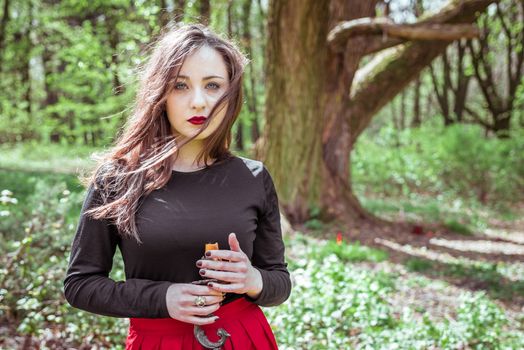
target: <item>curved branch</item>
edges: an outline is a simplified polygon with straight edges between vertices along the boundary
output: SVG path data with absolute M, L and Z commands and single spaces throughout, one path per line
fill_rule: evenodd
M 356 141 L 361 132 L 367 127 L 375 114 L 413 80 L 418 76 L 421 71 L 431 63 L 434 58 L 443 53 L 450 41 L 435 40 L 425 41 L 411 41 L 399 46 L 385 51 L 373 58 L 368 64 L 357 71 L 351 88 L 350 101 L 344 114 L 345 114 L 349 122 L 352 142 Z M 448 19 L 449 23 L 470 23 L 474 21 L 478 14 L 484 11 L 488 5 L 496 0 L 461 0 L 453 2 L 461 11 L 452 11 L 446 7 L 447 13 L 452 13 Z M 442 19 L 441 15 L 437 14 L 438 18 Z
M 460 38 L 475 37 L 479 35 L 478 29 L 470 24 L 472 21 L 464 18 L 478 12 L 482 12 L 488 4 L 495 2 L 497 0 L 450 0 L 439 12 L 425 14 L 416 22 L 412 24 L 397 24 L 386 18 L 363 18 L 352 21 L 343 22 L 333 28 L 327 36 L 328 43 L 332 50 L 339 51 L 344 47 L 348 39 L 353 36 L 364 35 L 369 35 L 368 47 L 364 55 L 374 53 L 403 43 L 409 40 L 455 40 Z M 438 33 L 435 25 L 440 25 L 442 32 Z M 444 32 L 450 30 L 449 35 Z
M 462 38 L 476 38 L 479 34 L 478 28 L 472 24 L 449 24 L 429 23 L 399 24 L 395 23 L 388 18 L 380 17 L 378 18 L 361 18 L 354 20 L 342 22 L 333 28 L 329 33 L 327 39 L 329 44 L 337 46 L 342 45 L 350 38 L 362 35 L 381 35 L 408 40 L 454 40 Z

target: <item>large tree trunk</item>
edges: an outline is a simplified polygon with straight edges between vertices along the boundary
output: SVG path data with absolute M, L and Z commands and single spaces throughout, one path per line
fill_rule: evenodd
M 350 102 L 349 90 L 360 62 L 365 53 L 367 42 L 365 37 L 361 36 L 349 39 L 346 46 L 341 51 L 335 50 L 331 46 L 328 50 L 328 72 L 324 77 L 325 87 L 322 97 L 327 101 L 323 112 L 324 120 L 324 128 L 322 138 L 323 162 L 322 170 L 321 205 L 325 218 L 343 217 L 352 221 L 356 219 L 372 219 L 371 215 L 363 208 L 353 192 L 350 170 L 350 151 L 355 141 L 351 139 L 350 124 L 346 114 L 347 107 Z M 373 17 L 377 1 L 341 1 L 337 0 L 331 2 L 329 27 L 333 28 L 338 22 L 366 17 Z
M 321 176 L 321 139 L 324 98 L 322 77 L 326 74 L 327 43 L 326 43 L 329 0 L 306 1 L 300 0 L 289 1 L 272 1 L 269 7 L 268 38 L 266 53 L 267 96 L 266 101 L 266 124 L 264 139 L 272 141 L 266 143 L 264 160 L 269 169 L 283 199 L 282 203 L 291 222 L 301 221 L 307 216 L 310 203 L 318 202 Z
M 380 221 L 364 210 L 353 192 L 350 174 L 350 153 L 357 139 L 369 124 L 373 116 L 411 81 L 436 57 L 444 51 L 451 41 L 437 40 L 406 41 L 407 34 L 386 41 L 373 24 L 373 34 L 361 36 L 345 31 L 355 26 L 338 27 L 339 31 L 326 35 L 338 22 L 374 16 L 376 1 L 310 0 L 270 1 L 268 29 L 267 65 L 266 134 L 265 163 L 269 166 L 282 198 L 283 206 L 292 224 L 308 219 L 308 209 L 319 201 L 324 219 L 335 218 L 350 223 L 363 219 Z M 442 24 L 471 23 L 478 11 L 483 11 L 492 0 L 464 0 L 454 2 L 439 13 L 423 20 L 425 28 L 432 21 Z M 399 42 L 406 42 L 379 55 L 364 67 L 357 71 L 362 57 L 383 47 L 397 46 Z

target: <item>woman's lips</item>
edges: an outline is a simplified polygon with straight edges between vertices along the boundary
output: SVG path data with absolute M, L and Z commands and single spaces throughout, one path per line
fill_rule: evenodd
M 200 117 L 193 117 L 188 120 L 191 123 L 195 125 L 199 125 L 204 124 L 207 118 L 206 117 L 202 117 L 198 116 Z

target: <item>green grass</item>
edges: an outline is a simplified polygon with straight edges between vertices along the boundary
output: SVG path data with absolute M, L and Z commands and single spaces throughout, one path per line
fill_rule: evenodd
M 387 259 L 388 255 L 385 251 L 360 245 L 360 243 L 356 242 L 349 244 L 345 243 L 344 241 L 340 244 L 330 240 L 325 243 L 319 250 L 315 252 L 316 257 L 323 259 L 331 254 L 335 254 L 342 262 L 359 262 L 364 261 L 379 262 Z
M 434 265 L 431 261 L 424 259 L 413 257 L 415 258 L 410 258 L 405 261 L 404 263 L 408 269 L 409 270 L 415 272 L 423 272 L 428 271 L 432 269 Z
M 444 225 L 447 229 L 453 232 L 458 233 L 469 236 L 473 235 L 472 228 L 459 222 L 455 219 L 451 219 L 449 220 L 445 220 Z
M 377 216 L 392 220 L 397 220 L 402 219 L 409 222 L 414 222 L 441 225 L 451 231 L 468 236 L 486 229 L 489 225 L 489 218 L 495 218 L 509 222 L 518 218 L 517 214 L 513 208 L 507 208 L 501 212 L 492 208 L 486 207 L 474 201 L 458 200 L 450 200 L 443 197 L 426 196 L 417 194 L 411 194 L 409 198 L 401 197 L 387 198 L 370 195 L 368 197 L 360 196 L 360 200 L 365 208 Z
M 285 350 L 296 349 L 423 349 L 432 348 L 445 349 L 468 348 L 474 349 L 521 348 L 524 344 L 524 332 L 511 322 L 504 310 L 492 301 L 489 295 L 483 292 L 464 292 L 456 297 L 456 305 L 449 305 L 456 317 L 452 319 L 433 317 L 431 305 L 411 304 L 393 297 L 408 284 L 413 289 L 431 287 L 431 293 L 437 293 L 450 285 L 446 281 L 429 279 L 422 274 L 411 273 L 409 277 L 387 269 L 370 269 L 368 264 L 359 264 L 360 258 L 373 262 L 372 254 L 340 254 L 353 251 L 363 252 L 370 248 L 357 244 L 338 245 L 332 241 L 324 242 L 298 234 L 286 239 L 286 243 L 293 258 L 289 258 L 294 284 L 292 295 L 287 302 L 275 308 L 264 309 L 279 342 L 280 348 Z M 413 258 L 407 264 L 409 270 L 425 273 L 434 269 L 433 263 L 422 259 Z
M 5 144 L 0 146 L 0 169 L 7 170 L 32 171 L 50 173 L 76 173 L 81 169 L 87 169 L 95 164 L 90 158 L 91 153 L 98 149 L 81 146 L 65 146 L 53 144 L 22 143 L 14 145 Z
M 515 349 L 524 347 L 524 332 L 521 325 L 511 324 L 507 312 L 495 303 L 494 299 L 508 300 L 524 293 L 524 277 L 511 281 L 507 278 L 523 272 L 501 263 L 449 264 L 439 263 L 419 258 L 408 259 L 405 263 L 409 277 L 389 268 L 387 252 L 354 242 L 337 243 L 329 225 L 314 217 L 308 225 L 317 230 L 317 239 L 299 233 L 284 237 L 288 262 L 293 282 L 293 290 L 290 299 L 279 307 L 263 308 L 283 350 L 318 349 L 425 349 L 429 348 L 448 349 L 464 348 L 479 349 Z M 9 276 L 11 283 L 20 283 L 20 288 L 29 288 L 25 281 L 37 281 L 37 274 L 50 274 L 46 284 L 37 285 L 38 294 L 19 304 L 19 315 L 27 315 L 20 325 L 19 331 L 41 336 L 46 329 L 61 329 L 63 337 L 80 341 L 90 336 L 94 345 L 104 339 L 112 344 L 122 344 L 126 333 L 124 320 L 97 316 L 50 302 L 60 300 L 61 278 L 66 267 L 66 247 L 69 243 L 80 208 L 82 187 L 78 183 L 72 166 L 68 162 L 77 158 L 76 150 L 55 148 L 33 149 L 25 144 L 0 156 L 0 189 L 11 190 L 18 203 L 8 207 L 16 215 L 0 222 L 2 231 L 22 233 L 28 222 L 38 218 L 43 229 L 36 235 L 57 245 L 52 252 L 55 260 L 38 261 L 38 256 L 50 256 L 43 251 L 51 245 L 35 246 L 21 268 L 22 275 Z M 410 195 L 398 198 L 360 197 L 367 208 L 379 216 L 396 217 L 402 212 L 407 220 L 441 223 L 456 232 L 471 233 L 486 227 L 488 215 L 500 215 L 473 202 L 441 196 Z M 472 290 L 456 296 L 453 319 L 432 319 L 430 305 L 413 305 L 394 298 L 402 287 L 421 288 L 438 286 L 437 291 L 447 287 L 450 283 L 456 283 Z M 71 191 L 68 210 L 38 207 L 46 197 L 55 196 L 50 206 L 59 207 L 64 187 Z M 8 256 L 5 247 L 12 247 L 15 242 L 5 235 L 6 244 L 0 244 L 1 256 Z M 123 278 L 120 260 L 110 276 L 119 279 Z M 497 216 L 503 219 L 515 219 L 510 212 Z M 78 152 L 78 158 L 84 159 L 90 151 L 86 150 Z M 51 320 L 46 315 L 60 315 Z M 332 238 L 328 240 L 318 238 L 328 236 Z
M 500 262 L 496 263 L 490 262 L 475 262 L 474 264 L 460 263 L 443 263 L 415 257 L 404 261 L 405 266 L 409 271 L 421 273 L 433 278 L 440 278 L 445 277 L 455 281 L 458 285 L 462 285 L 473 290 L 484 290 L 493 298 L 507 301 L 511 301 L 516 297 L 524 295 L 524 275 L 519 275 L 514 271 L 511 277 L 516 280 L 510 280 L 505 272 L 506 264 Z

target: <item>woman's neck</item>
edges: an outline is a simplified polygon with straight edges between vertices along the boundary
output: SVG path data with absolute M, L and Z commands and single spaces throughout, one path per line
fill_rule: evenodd
M 197 164 L 197 158 L 203 148 L 203 144 L 202 140 L 193 140 L 183 146 L 182 146 L 178 152 L 178 156 L 174 162 L 171 169 L 184 171 L 197 169 L 205 167 L 203 160 Z M 210 164 L 214 162 L 212 159 L 207 162 Z

